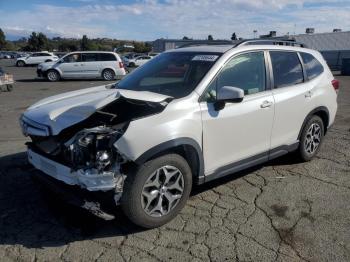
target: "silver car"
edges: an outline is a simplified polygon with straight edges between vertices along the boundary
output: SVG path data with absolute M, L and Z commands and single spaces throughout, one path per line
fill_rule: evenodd
M 39 64 L 37 70 L 38 77 L 44 77 L 51 82 L 58 81 L 63 78 L 65 79 L 70 78 L 102 78 L 107 81 L 122 77 L 126 74 L 123 63 L 119 55 L 113 52 L 85 51 L 87 52 L 73 52 L 64 56 L 56 62 L 48 62 Z

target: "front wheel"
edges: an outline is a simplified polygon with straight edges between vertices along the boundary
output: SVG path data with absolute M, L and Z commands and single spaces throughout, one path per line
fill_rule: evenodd
M 167 223 L 175 217 L 185 205 L 191 191 L 192 183 L 192 175 L 191 170 L 186 160 L 178 154 L 168 154 L 149 161 L 144 164 L 134 173 L 127 176 L 121 201 L 122 208 L 127 217 L 135 224 L 145 228 L 155 228 Z
M 47 80 L 49 80 L 51 82 L 59 81 L 60 80 L 60 76 L 59 73 L 55 70 L 49 70 L 46 75 Z
M 20 62 L 19 60 L 16 64 L 17 67 L 24 67 L 25 66 L 25 62 L 20 60 Z
M 324 135 L 324 125 L 322 120 L 319 116 L 313 115 L 307 122 L 302 131 L 300 139 L 299 152 L 300 157 L 304 161 L 309 161 L 316 155 L 320 148 Z

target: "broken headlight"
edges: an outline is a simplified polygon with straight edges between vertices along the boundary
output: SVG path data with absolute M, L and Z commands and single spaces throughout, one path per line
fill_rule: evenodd
M 104 127 L 97 127 L 83 130 L 77 133 L 75 136 L 65 143 L 66 148 L 65 153 L 66 161 L 69 161 L 74 170 L 83 169 L 96 169 L 100 173 L 111 168 L 116 161 L 120 160 L 120 156 L 113 147 L 114 142 L 119 138 L 121 134 L 119 130 L 102 126 Z

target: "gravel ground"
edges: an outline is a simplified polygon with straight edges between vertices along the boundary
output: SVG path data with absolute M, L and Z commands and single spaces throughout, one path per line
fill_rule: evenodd
M 299 163 L 290 155 L 275 160 L 246 171 L 195 188 L 187 205 L 178 217 L 168 224 L 160 228 L 152 230 L 144 230 L 131 225 L 117 208 L 115 220 L 107 222 L 41 194 L 30 178 L 30 167 L 25 160 L 25 139 L 21 134 L 18 124 L 18 117 L 30 104 L 44 97 L 63 92 L 107 83 L 99 80 L 83 81 L 66 81 L 51 83 L 35 79 L 35 67 L 15 68 L 11 60 L 1 60 L 0 65 L 7 71 L 14 74 L 17 81 L 11 93 L 0 93 L 0 251 L 1 261 L 88 261 L 92 260 L 107 261 L 224 261 L 350 261 L 350 93 L 350 77 L 336 76 L 341 82 L 339 97 L 339 108 L 335 124 L 329 132 L 317 157 L 309 163 Z

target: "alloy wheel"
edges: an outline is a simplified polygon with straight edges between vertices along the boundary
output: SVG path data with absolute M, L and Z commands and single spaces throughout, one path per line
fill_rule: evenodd
M 143 187 L 141 198 L 141 202 L 143 210 L 149 215 L 153 217 L 161 217 L 168 214 L 172 210 L 174 209 L 180 200 L 183 194 L 184 188 L 184 179 L 183 175 L 179 169 L 173 166 L 168 165 L 157 169 L 147 180 Z
M 53 71 L 51 71 L 47 73 L 47 78 L 51 81 L 56 81 L 58 78 L 57 73 Z
M 103 74 L 104 79 L 107 80 L 113 80 L 114 76 L 112 72 L 113 71 L 107 70 L 105 70 Z
M 307 153 L 311 155 L 315 153 L 321 142 L 321 133 L 322 131 L 320 125 L 317 123 L 312 123 L 308 129 L 306 133 L 306 137 L 304 143 L 305 149 Z

